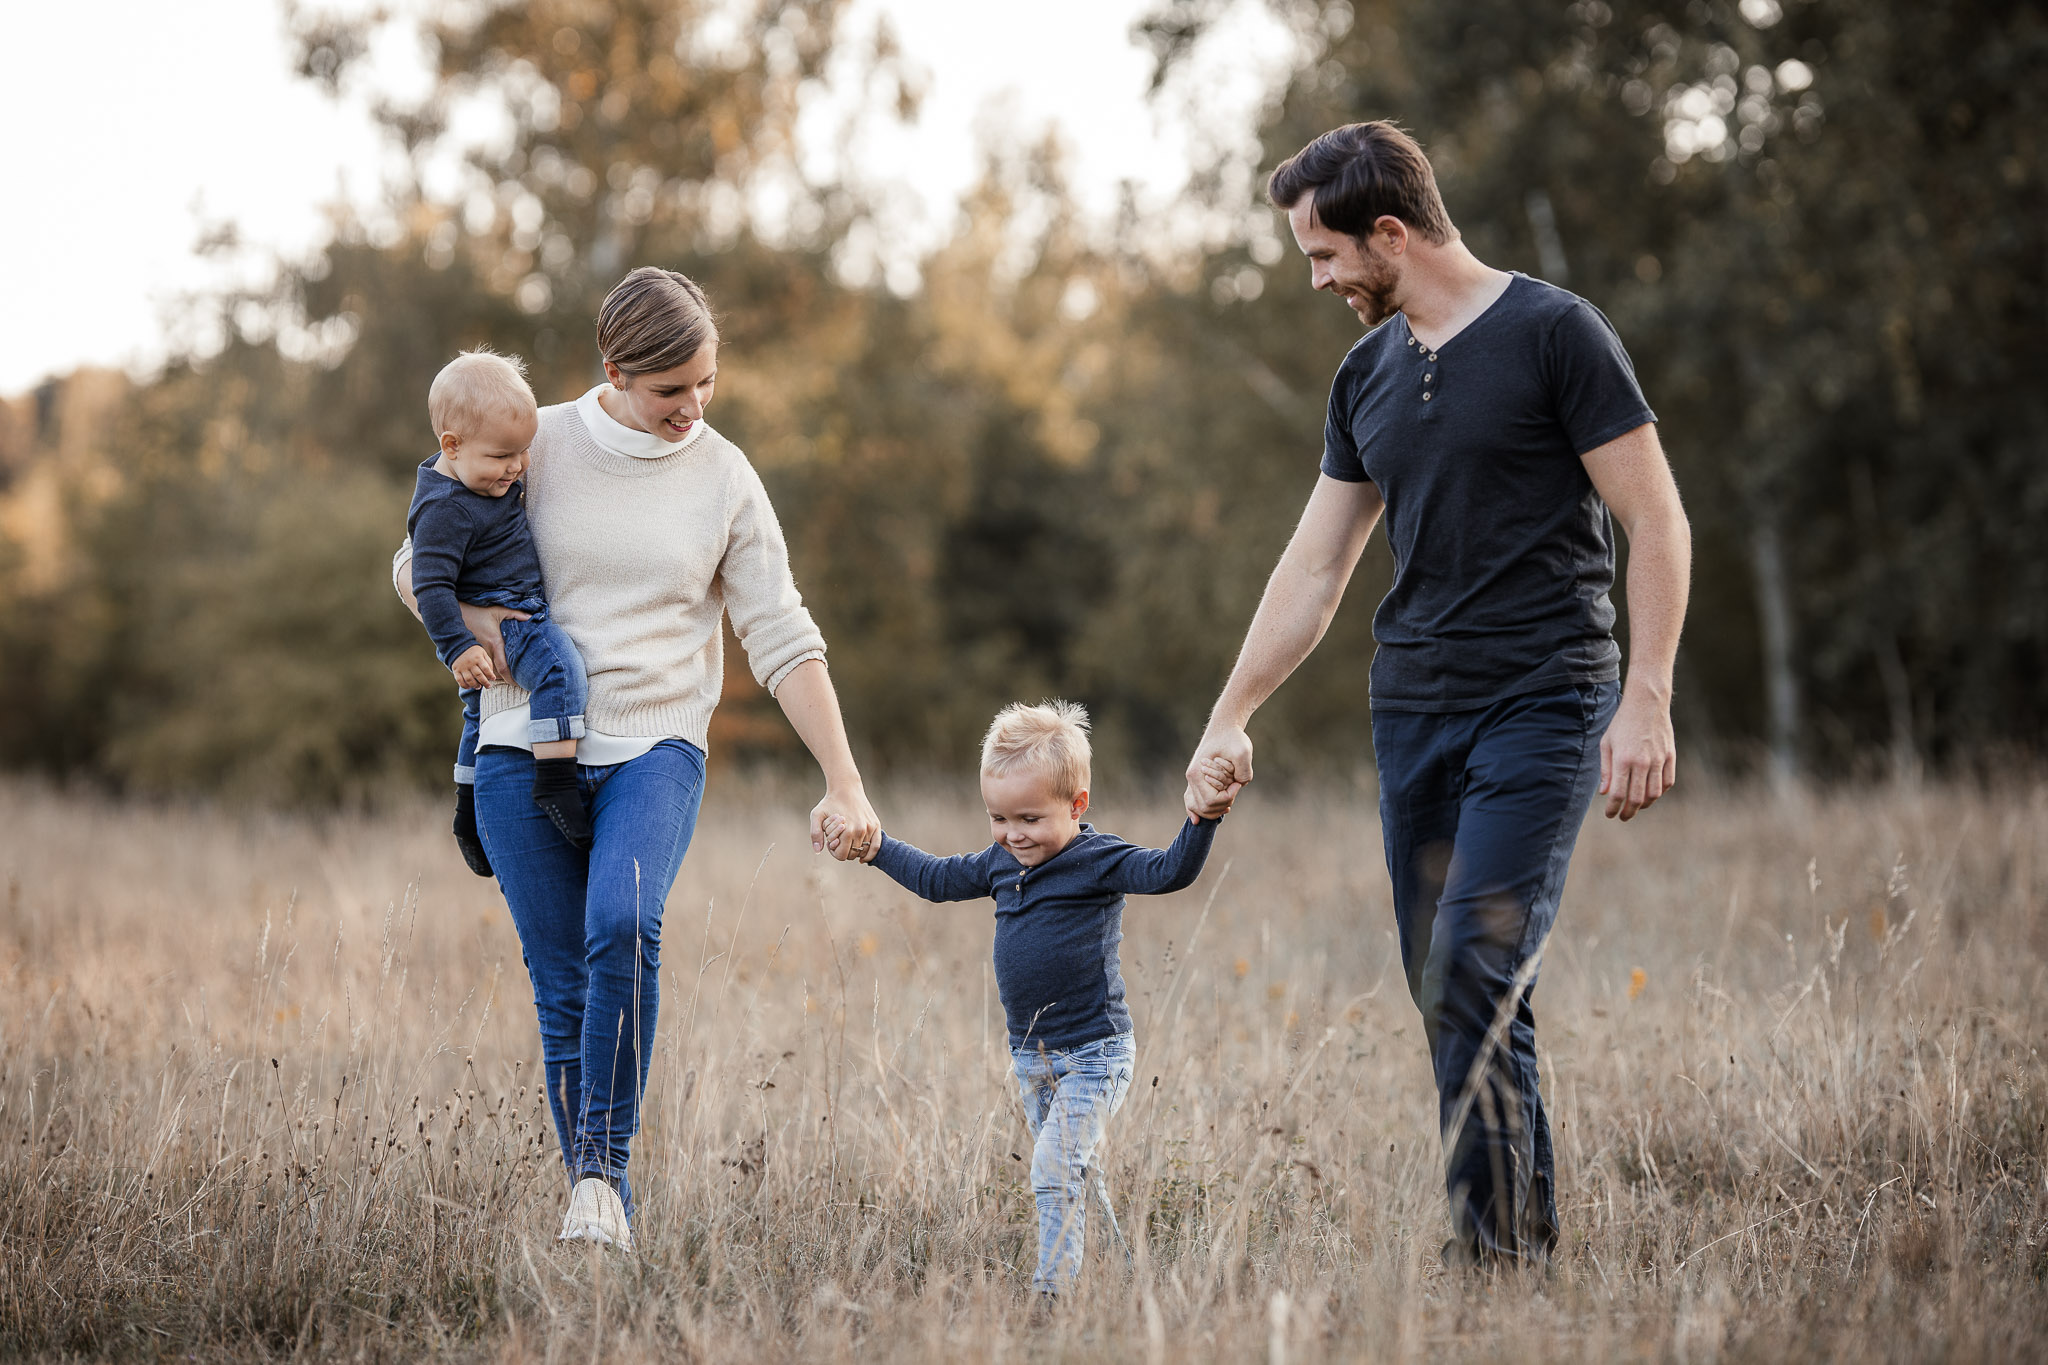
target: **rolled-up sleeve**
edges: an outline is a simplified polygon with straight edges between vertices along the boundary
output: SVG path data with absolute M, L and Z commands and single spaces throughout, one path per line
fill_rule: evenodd
M 743 464 L 725 553 L 718 570 L 729 618 L 756 680 L 773 694 L 792 670 L 809 659 L 825 659 L 826 642 L 805 606 L 790 569 L 786 542 L 764 487 L 752 466 Z

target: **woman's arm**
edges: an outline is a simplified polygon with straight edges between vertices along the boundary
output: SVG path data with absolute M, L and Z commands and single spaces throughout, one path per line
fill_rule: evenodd
M 506 619 L 530 619 L 530 614 L 512 608 L 459 603 L 463 623 L 489 654 L 493 668 L 500 679 L 510 679 L 512 675 L 505 653 L 499 623 Z M 395 557 L 393 567 L 393 587 L 408 610 L 419 620 L 421 614 L 411 582 L 411 542 L 409 537 Z
M 809 658 L 792 668 L 773 693 L 776 700 L 820 767 L 828 790 L 811 812 L 810 834 L 814 852 L 827 851 L 825 820 L 836 815 L 846 826 L 830 851 L 837 860 L 857 859 L 871 852 L 879 831 L 879 820 L 868 801 L 847 738 L 838 701 L 823 659 Z

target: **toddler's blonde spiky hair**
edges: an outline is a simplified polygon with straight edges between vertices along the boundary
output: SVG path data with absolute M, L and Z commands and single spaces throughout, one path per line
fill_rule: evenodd
M 488 419 L 512 411 L 532 410 L 537 402 L 526 379 L 524 363 L 517 357 L 498 354 L 485 345 L 459 354 L 438 373 L 430 388 L 429 407 L 436 438 L 449 431 L 467 437 Z
M 1039 705 L 1013 704 L 1000 711 L 984 738 L 981 765 L 982 775 L 999 777 L 1023 770 L 1041 771 L 1052 780 L 1055 797 L 1067 802 L 1089 786 L 1092 753 L 1088 736 L 1089 718 L 1081 704 L 1051 698 Z

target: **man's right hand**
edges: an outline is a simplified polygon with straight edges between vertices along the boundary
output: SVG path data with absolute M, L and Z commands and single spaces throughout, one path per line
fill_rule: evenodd
M 1189 815 L 1203 819 L 1215 819 L 1228 812 L 1240 791 L 1253 777 L 1252 742 L 1242 727 L 1213 726 L 1204 736 L 1186 770 L 1187 786 L 1184 801 Z
M 464 624 L 482 647 L 486 650 L 496 679 L 511 679 L 512 673 L 505 652 L 500 623 L 506 619 L 527 620 L 532 614 L 507 607 L 458 603 Z

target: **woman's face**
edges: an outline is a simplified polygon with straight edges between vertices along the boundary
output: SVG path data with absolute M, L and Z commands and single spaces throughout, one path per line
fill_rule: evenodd
M 613 413 L 625 425 L 674 442 L 687 437 L 703 417 L 714 392 L 718 344 L 714 337 L 686 362 L 667 370 L 628 377 L 609 361 L 605 362 L 605 375 L 621 398 L 623 411 Z

